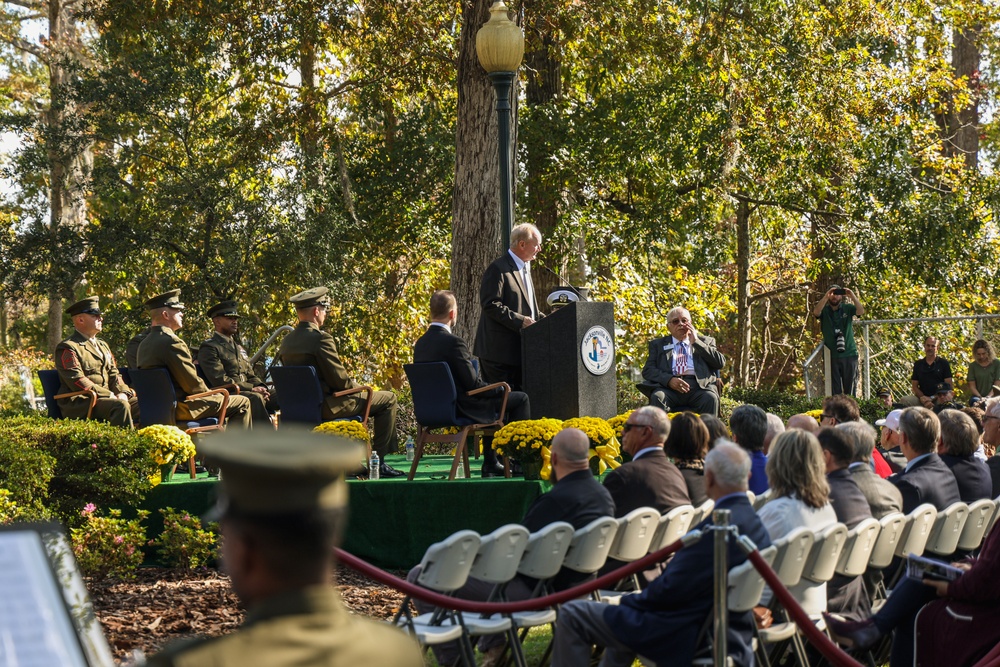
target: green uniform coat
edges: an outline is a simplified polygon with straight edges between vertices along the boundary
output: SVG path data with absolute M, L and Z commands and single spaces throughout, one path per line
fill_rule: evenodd
M 91 416 L 95 419 L 106 421 L 118 426 L 131 426 L 133 416 L 138 414 L 135 394 L 119 375 L 115 360 L 107 344 L 98 338 L 89 340 L 77 330 L 70 338 L 64 340 L 57 345 L 55 353 L 55 365 L 60 377 L 59 395 L 93 388 L 97 392 L 98 399 Z M 56 402 L 65 418 L 86 419 L 90 401 L 90 396 L 83 395 L 60 399 Z M 117 394 L 125 394 L 129 399 L 128 403 L 118 399 Z
M 264 382 L 254 374 L 246 350 L 233 339 L 227 340 L 222 334 L 215 332 L 211 338 L 202 343 L 198 351 L 199 366 L 211 387 L 218 387 L 233 383 L 239 387 L 241 394 L 250 400 L 253 419 L 258 424 L 270 423 L 267 407 L 272 407 L 272 411 L 278 408 L 273 396 L 266 403 L 260 394 L 253 392 L 254 387 L 265 386 Z

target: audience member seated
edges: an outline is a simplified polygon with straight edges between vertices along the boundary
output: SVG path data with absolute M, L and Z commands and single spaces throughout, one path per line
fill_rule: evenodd
M 712 612 L 713 573 L 712 568 L 713 541 L 707 533 L 701 540 L 680 550 L 670 562 L 662 575 L 640 594 L 625 596 L 618 605 L 587 601 L 571 601 L 561 608 L 554 638 L 553 667 L 579 667 L 589 665 L 593 644 L 607 648 L 601 664 L 607 666 L 630 666 L 638 654 L 662 666 L 688 666 L 692 664 L 699 630 Z M 730 523 L 762 549 L 770 545 L 770 540 L 746 495 L 750 461 L 746 452 L 732 443 L 720 440 L 707 455 L 705 463 L 706 489 L 716 508 L 730 510 Z M 728 645 L 729 655 L 736 665 L 752 664 L 753 659 L 752 643 L 753 616 L 749 613 L 729 614 Z M 729 542 L 729 567 L 745 562 L 746 556 L 733 540 Z M 698 526 L 703 528 L 711 523 L 710 516 Z
M 784 423 L 778 415 L 771 413 L 766 413 L 767 421 L 767 430 L 765 435 L 763 452 L 764 450 L 765 456 L 769 450 L 770 445 L 773 439 L 785 431 Z
M 1000 395 L 1000 362 L 997 358 L 992 345 L 984 339 L 980 339 L 974 342 L 973 352 L 974 361 L 969 365 L 967 376 L 968 388 L 971 395 L 970 405 L 974 405 L 986 399 Z
M 764 440 L 767 430 L 767 419 L 766 414 L 761 408 L 751 405 L 741 405 L 734 409 L 730 418 L 730 428 L 735 442 L 748 452 L 751 458 L 751 472 L 749 482 L 749 490 L 756 495 L 762 495 L 768 488 L 768 481 L 765 471 L 767 456 L 764 452 Z
M 899 420 L 900 449 L 907 461 L 906 468 L 888 479 L 900 490 L 903 500 L 903 513 L 910 513 L 921 504 L 930 503 L 939 511 L 961 500 L 955 476 L 935 452 L 940 438 L 940 423 L 937 415 L 923 407 L 911 407 L 903 410 Z
M 893 633 L 890 666 L 895 667 L 914 666 L 914 641 L 919 665 L 972 666 L 1000 642 L 1000 577 L 995 576 L 1000 564 L 1000 531 L 993 530 L 986 538 L 978 557 L 971 557 L 952 564 L 966 571 L 953 582 L 927 580 L 921 582 L 904 578 L 895 588 L 882 609 L 875 615 L 862 621 L 846 622 L 827 616 L 827 626 L 836 640 L 848 647 L 868 648 L 883 636 Z
M 989 469 L 986 464 L 975 456 L 975 451 L 978 444 L 978 433 L 972 418 L 958 410 L 944 410 L 938 416 L 940 422 L 941 436 L 937 451 L 941 459 L 954 475 L 962 502 L 969 504 L 979 499 L 992 498 L 992 483 Z
M 899 419 L 902 414 L 902 409 L 897 409 L 890 412 L 885 418 L 876 421 L 875 425 L 881 428 L 881 433 L 878 451 L 884 458 L 893 473 L 901 471 L 906 465 L 906 459 L 899 447 Z
M 560 431 L 552 441 L 551 461 L 555 483 L 551 489 L 536 499 L 520 522 L 530 531 L 536 532 L 554 522 L 566 521 L 578 529 L 603 516 L 613 516 L 615 508 L 610 494 L 594 477 L 589 468 L 589 438 L 580 430 L 571 428 Z M 505 596 L 508 600 L 523 600 L 531 597 L 537 583 L 535 579 L 518 575 L 506 585 Z M 478 647 L 486 656 L 486 664 L 495 665 L 503 649 L 505 636 L 500 634 L 480 637 Z M 493 589 L 492 585 L 472 578 L 455 595 L 464 599 L 486 601 Z M 460 664 L 460 646 L 455 642 L 433 646 L 433 650 L 440 666 Z M 553 581 L 555 591 L 564 590 L 587 580 L 591 576 L 563 568 Z M 433 605 L 414 599 L 414 604 L 419 613 L 433 611 Z M 421 572 L 419 564 L 408 573 L 407 580 L 415 583 Z
M 874 472 L 872 461 L 876 436 L 874 428 L 865 422 L 858 421 L 838 425 L 836 428 L 847 437 L 853 448 L 853 455 L 848 469 L 852 478 L 867 501 L 872 516 L 878 520 L 890 513 L 902 511 L 902 497 L 900 491 L 891 483 Z
M 708 498 L 705 487 L 704 468 L 704 459 L 709 450 L 709 431 L 702 418 L 690 412 L 684 412 L 673 419 L 670 433 L 666 440 L 665 447 L 666 453 L 680 470 L 685 482 L 691 503 L 695 506 L 701 506 Z
M 786 430 L 799 429 L 811 433 L 815 433 L 820 428 L 819 423 L 815 418 L 808 414 L 800 413 L 789 418 L 786 425 Z
M 860 413 L 858 405 L 856 401 L 853 397 L 843 394 L 831 396 L 825 398 L 823 404 L 821 426 L 835 426 L 838 424 L 860 420 Z
M 913 371 L 911 377 L 912 394 L 901 398 L 899 403 L 905 406 L 921 406 L 932 410 L 937 386 L 942 381 L 954 387 L 951 367 L 948 361 L 937 356 L 938 350 L 938 340 L 932 336 L 928 336 L 924 342 L 925 357 L 914 362 Z
M 983 422 L 985 413 L 984 409 L 985 405 L 985 401 L 980 403 L 980 407 L 965 407 L 961 411 L 972 419 L 976 427 L 978 435 L 978 441 L 975 456 L 979 459 L 985 462 L 989 457 L 996 453 L 994 447 L 986 445 L 983 440 L 984 428 Z
M 987 399 L 983 421 L 983 443 L 988 452 L 992 449 L 993 453 L 986 462 L 991 474 L 993 488 L 992 497 L 1000 497 L 1000 455 L 996 455 L 997 446 L 1000 445 L 1000 398 Z
M 715 415 L 703 413 L 699 415 L 709 432 L 709 448 L 713 447 L 716 442 L 720 439 L 731 440 L 732 436 L 726 424 L 720 418 Z
M 939 383 L 935 390 L 933 410 L 935 413 L 939 413 L 947 409 L 960 410 L 966 407 L 955 400 L 955 395 L 951 384 L 945 383 Z
M 815 435 L 796 429 L 785 432 L 776 439 L 768 457 L 766 470 L 771 490 L 771 498 L 758 512 L 771 540 L 776 540 L 801 527 L 814 531 L 820 531 L 837 522 L 837 516 L 829 501 L 830 488 L 826 479 L 823 453 Z M 789 589 L 807 613 L 815 615 L 827 609 L 826 583 L 815 583 L 804 579 Z M 770 601 L 771 591 L 766 589 L 761 603 L 766 605 Z

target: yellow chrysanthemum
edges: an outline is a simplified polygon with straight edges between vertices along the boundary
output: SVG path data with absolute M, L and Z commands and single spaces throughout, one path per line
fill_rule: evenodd
M 335 421 L 325 422 L 315 427 L 313 430 L 315 432 L 341 436 L 358 441 L 364 444 L 370 444 L 370 437 L 367 427 L 359 422 L 351 420 L 352 421 Z
M 138 431 L 138 435 L 147 437 L 153 440 L 154 444 L 152 453 L 157 465 L 164 465 L 174 462 L 186 461 L 195 455 L 196 451 L 194 443 L 189 435 L 174 425 L 162 425 L 158 424 L 148 426 Z

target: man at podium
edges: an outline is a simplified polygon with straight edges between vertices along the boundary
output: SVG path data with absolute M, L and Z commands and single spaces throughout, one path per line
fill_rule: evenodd
M 488 383 L 507 382 L 514 391 L 522 390 L 521 330 L 541 318 L 535 296 L 530 270 L 530 264 L 541 248 L 541 234 L 535 225 L 524 223 L 513 227 L 510 236 L 510 248 L 487 268 L 481 283 L 480 296 L 481 312 L 473 352 L 479 358 L 483 377 Z
M 675 307 L 667 314 L 667 324 L 671 335 L 653 340 L 649 343 L 648 358 L 642 372 L 644 381 L 636 386 L 650 399 L 650 405 L 658 406 L 669 413 L 685 409 L 700 413 L 718 415 L 719 403 L 716 372 L 725 365 L 725 357 L 717 350 L 714 338 L 698 334 L 693 326 L 689 312 L 682 307 Z

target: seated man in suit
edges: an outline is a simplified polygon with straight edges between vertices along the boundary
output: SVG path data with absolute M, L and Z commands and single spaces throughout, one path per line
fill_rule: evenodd
M 979 434 L 974 421 L 970 416 L 958 410 L 945 409 L 938 414 L 941 427 L 941 439 L 937 450 L 941 459 L 954 475 L 962 502 L 970 504 L 977 500 L 993 498 L 991 474 L 986 463 L 976 457 L 975 452 L 979 444 Z
M 74 334 L 57 345 L 55 353 L 55 366 L 60 378 L 60 386 L 57 394 L 69 393 L 93 388 L 97 395 L 97 400 L 90 417 L 119 426 L 133 427 L 133 419 L 138 417 L 137 401 L 134 391 L 127 386 L 118 371 L 115 360 L 107 344 L 97 337 L 103 326 L 103 317 L 99 307 L 99 298 L 93 295 L 73 304 L 65 310 L 71 317 L 75 330 Z M 91 399 L 88 394 L 67 398 L 58 399 L 57 403 L 64 417 L 75 419 L 86 418 Z
M 214 335 L 202 343 L 198 350 L 199 365 L 210 387 L 223 387 L 227 385 L 236 385 L 239 389 L 239 393 L 250 400 L 253 423 L 258 426 L 271 424 L 269 413 L 277 410 L 277 403 L 262 380 L 255 374 L 246 351 L 236 340 L 239 318 L 236 301 L 225 300 L 210 308 L 207 314 L 214 324 Z
M 175 415 L 178 422 L 194 421 L 218 416 L 224 397 L 215 394 L 188 401 L 188 395 L 206 393 L 209 389 L 197 374 L 189 348 L 175 333 L 182 328 L 184 304 L 179 301 L 180 290 L 176 289 L 153 297 L 144 303 L 150 314 L 152 322 L 151 330 L 138 347 L 137 361 L 139 369 L 165 368 L 169 372 L 173 382 L 177 402 Z M 231 421 L 237 421 L 245 428 L 251 428 L 250 401 L 244 396 L 230 395 L 226 416 Z
M 466 392 L 487 386 L 472 362 L 472 357 L 464 340 L 452 333 L 451 328 L 457 320 L 457 302 L 452 291 L 440 290 L 434 292 L 430 301 L 431 324 L 414 346 L 414 363 L 447 362 L 458 391 L 458 408 L 460 415 L 474 420 L 478 423 L 490 423 L 496 420 L 501 401 L 502 388 L 496 388 L 488 392 L 471 396 Z M 530 407 L 527 394 L 519 391 L 513 391 L 509 394 L 504 422 L 525 420 L 530 418 Z M 492 447 L 492 436 L 484 436 L 483 441 L 483 454 L 482 477 L 503 476 L 503 466 L 498 462 Z
M 940 424 L 937 416 L 931 410 L 921 407 L 911 407 L 903 410 L 899 419 L 900 449 L 907 461 L 906 468 L 888 479 L 899 489 L 902 496 L 904 513 L 909 513 L 921 504 L 930 503 L 940 512 L 961 499 L 955 476 L 935 452 L 940 438 Z
M 642 372 L 644 382 L 637 386 L 649 399 L 650 403 L 668 412 L 686 408 L 696 413 L 718 415 L 719 397 L 715 372 L 721 369 L 725 363 L 725 357 L 717 350 L 715 340 L 711 337 L 698 334 L 693 326 L 689 312 L 681 307 L 675 307 L 667 314 L 667 324 L 671 335 L 650 341 L 648 358 Z
M 837 429 L 847 437 L 853 448 L 853 454 L 848 469 L 852 478 L 867 501 L 872 516 L 878 520 L 890 513 L 902 511 L 902 496 L 895 486 L 875 473 L 872 464 L 876 434 L 874 428 L 865 422 L 855 421 L 837 425 Z
M 288 366 L 314 366 L 325 397 L 322 409 L 323 420 L 329 420 L 360 415 L 364 409 L 363 394 L 334 397 L 334 393 L 359 386 L 349 376 L 339 357 L 333 335 L 321 330 L 329 304 L 328 288 L 316 287 L 294 295 L 288 299 L 296 309 L 298 324 L 282 341 L 278 356 L 282 364 Z M 370 414 L 374 420 L 374 434 L 373 447 L 380 459 L 379 472 L 380 478 L 398 477 L 405 474 L 385 463 L 385 456 L 398 450 L 396 427 L 397 401 L 392 391 L 375 391 L 372 398 Z
M 602 666 L 629 667 L 637 654 L 655 662 L 659 667 L 692 665 L 699 629 L 712 612 L 713 568 L 713 541 L 711 533 L 706 533 L 699 541 L 678 551 L 663 573 L 641 593 L 622 597 L 619 605 L 588 601 L 571 601 L 562 606 L 554 638 L 553 667 L 576 667 L 589 664 L 592 644 L 607 647 Z M 718 510 L 730 510 L 730 523 L 762 549 L 771 544 L 768 534 L 746 495 L 750 461 L 746 452 L 731 442 L 720 440 L 705 458 L 706 491 Z M 728 653 L 736 664 L 750 664 L 754 658 L 751 643 L 754 623 L 751 613 L 729 614 Z M 743 563 L 747 557 L 734 540 L 729 540 L 729 567 Z M 712 520 L 710 516 L 697 526 L 704 529 Z
M 551 452 L 554 486 L 534 501 L 520 523 L 532 533 L 536 532 L 555 522 L 568 522 L 576 529 L 581 529 L 596 519 L 614 514 L 615 507 L 609 494 L 594 477 L 589 468 L 589 438 L 579 429 L 568 428 L 562 430 L 553 438 Z M 514 601 L 532 598 L 538 581 L 519 574 L 507 584 L 504 592 L 507 600 Z M 496 665 L 506 641 L 505 636 L 501 634 L 480 637 L 478 648 L 486 655 L 482 665 Z M 465 585 L 454 593 L 461 599 L 486 601 L 493 589 L 493 585 L 471 577 Z M 570 588 L 592 577 L 563 567 L 553 580 L 552 587 L 556 592 Z M 460 651 L 456 642 L 432 646 L 439 665 L 460 664 Z M 435 608 L 431 604 L 415 599 L 414 604 L 419 613 L 427 613 Z M 421 571 L 419 564 L 406 575 L 409 582 L 416 582 Z

